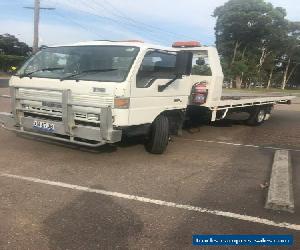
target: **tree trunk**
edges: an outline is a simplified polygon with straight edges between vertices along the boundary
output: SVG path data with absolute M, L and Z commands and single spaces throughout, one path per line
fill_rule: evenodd
M 237 52 L 237 48 L 238 49 L 240 45 L 238 41 L 236 41 L 234 50 L 233 55 L 233 56 L 232 60 L 231 65 L 235 62 Z
M 282 89 L 284 90 L 287 82 L 287 78 L 290 65 L 291 60 L 289 57 L 288 63 L 285 69 L 283 77 L 282 85 Z
M 261 56 L 259 62 L 258 66 L 257 64 L 258 70 L 258 75 L 260 76 L 261 69 L 267 57 L 271 52 L 272 51 L 266 51 L 268 50 L 264 47 L 262 50 Z
M 271 84 L 273 73 L 273 66 L 270 72 L 267 86 L 267 89 L 269 89 Z
M 242 86 L 241 85 L 243 84 L 244 72 L 242 72 L 240 80 L 240 89 Z
M 259 61 L 258 68 L 258 72 L 260 72 L 260 70 L 264 62 L 266 53 L 266 49 L 265 46 L 262 50 L 261 56 Z
M 241 89 L 241 82 L 242 84 L 241 80 L 241 76 L 236 76 L 235 83 L 237 89 Z
M 287 82 L 288 84 L 289 80 L 295 71 L 298 65 L 299 64 L 296 64 L 291 71 L 287 78 L 286 82 Z
M 243 50 L 242 55 L 242 61 L 244 58 L 247 47 L 247 45 L 246 45 Z

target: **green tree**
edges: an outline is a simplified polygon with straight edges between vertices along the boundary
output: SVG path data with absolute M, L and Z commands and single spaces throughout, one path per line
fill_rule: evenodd
M 216 8 L 214 12 L 213 16 L 217 18 L 215 30 L 217 47 L 223 59 L 223 63 L 227 68 L 225 71 L 235 82 L 236 87 L 239 88 L 244 78 L 250 84 L 251 81 L 261 81 L 266 72 L 262 72 L 264 64 L 268 57 L 274 56 L 280 43 L 286 35 L 288 23 L 285 18 L 286 14 L 285 10 L 281 8 L 274 8 L 272 4 L 267 3 L 263 0 L 230 0 L 222 6 Z
M 288 33 L 283 42 L 282 51 L 283 51 L 281 59 L 282 59 L 281 64 L 283 72 L 283 75 L 281 85 L 281 89 L 285 89 L 286 85 L 296 71 L 300 63 L 300 22 L 290 22 L 289 25 Z
M 4 55 L 0 54 L 0 71 L 8 72 L 11 68 L 12 66 L 17 67 L 18 67 L 23 63 L 26 58 L 27 57 L 22 56 L 8 55 Z
M 24 43 L 19 41 L 15 36 L 8 34 L 3 34 L 5 35 L 0 35 L 0 70 L 4 71 L 8 71 L 13 66 L 17 67 L 22 64 L 31 51 L 31 49 L 28 45 Z
M 5 35 L 0 35 L 0 52 L 3 54 L 10 55 L 23 56 L 27 56 L 29 52 L 30 54 L 31 49 L 26 43 L 22 42 L 19 41 L 15 36 L 8 34 L 3 34 Z

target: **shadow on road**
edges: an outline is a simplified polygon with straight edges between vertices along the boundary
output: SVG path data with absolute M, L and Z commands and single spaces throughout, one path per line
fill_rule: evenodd
M 0 78 L 0 88 L 7 88 L 8 87 L 9 79 L 5 78 Z
M 93 148 L 94 147 L 82 146 L 66 142 L 62 142 L 44 138 L 40 137 L 33 136 L 21 134 L 16 135 L 20 137 L 28 140 L 39 141 L 41 142 L 76 150 L 92 153 L 113 153 L 118 151 L 118 148 L 125 148 L 134 146 L 139 145 L 145 145 L 145 136 L 130 136 L 132 137 L 123 136 L 121 141 L 113 144 L 105 144 L 101 146 Z M 241 121 L 227 119 L 214 122 L 208 122 L 207 119 L 202 119 L 201 117 L 199 118 L 187 121 L 184 125 L 183 130 L 188 133 L 192 134 L 200 132 L 200 128 L 204 126 L 223 127 L 231 127 L 234 125 L 243 125 L 245 122 Z
M 143 224 L 139 217 L 130 210 L 120 206 L 109 197 L 91 193 L 84 193 L 69 204 L 48 217 L 43 223 L 43 234 L 48 237 L 50 249 L 128 249 L 130 238 L 134 242 L 143 228 Z M 93 188 L 102 189 L 101 185 Z

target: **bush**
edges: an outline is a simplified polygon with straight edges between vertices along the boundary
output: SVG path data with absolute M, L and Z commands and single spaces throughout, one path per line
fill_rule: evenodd
M 7 55 L 0 55 L 0 71 L 8 72 L 12 66 L 14 66 L 18 68 L 25 60 L 26 58 L 25 56 Z

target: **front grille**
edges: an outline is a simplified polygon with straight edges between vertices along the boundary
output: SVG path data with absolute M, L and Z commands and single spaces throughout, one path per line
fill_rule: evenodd
M 45 112 L 49 113 L 50 116 L 60 116 L 61 118 L 62 114 L 62 111 L 60 110 L 52 109 L 47 107 L 41 106 L 42 107 L 30 106 L 26 106 L 24 107 L 28 107 L 28 109 L 36 112 L 37 113 L 41 112 Z
M 58 91 L 36 90 L 28 89 L 24 89 L 20 88 L 18 94 L 21 99 L 26 99 L 21 102 L 24 110 L 24 115 L 37 118 L 53 120 L 62 120 L 62 93 Z M 99 109 L 91 109 L 85 112 L 85 109 L 80 107 L 80 104 L 86 105 L 113 106 L 113 97 L 105 95 L 100 93 L 94 94 L 80 94 L 72 93 L 72 100 L 74 103 L 78 103 L 78 106 L 74 105 L 73 107 L 74 113 L 73 112 L 75 123 L 80 124 L 97 124 L 95 126 L 99 126 L 100 122 L 100 117 L 97 113 Z M 36 98 L 42 99 L 40 101 L 30 101 Z
M 92 127 L 99 127 L 100 125 L 100 123 L 90 122 L 83 121 L 77 120 L 75 120 L 75 125 L 80 125 Z
M 28 112 L 24 112 L 24 116 L 26 117 L 30 117 L 44 120 L 61 121 L 62 121 L 62 117 L 58 117 L 45 115 L 36 113 Z
M 52 109 L 45 107 L 38 107 L 26 105 L 23 105 L 23 108 L 27 111 L 24 111 L 24 117 L 28 116 L 38 118 L 54 120 L 58 121 L 62 121 L 62 110 L 58 110 Z M 74 112 L 74 120 L 79 124 L 89 123 L 90 124 L 94 123 L 95 124 L 100 124 L 100 115 L 98 114 L 88 113 L 84 113 Z
M 113 96 L 110 96 L 103 94 L 97 92 L 97 94 L 93 93 L 87 94 L 80 94 L 72 93 L 72 96 L 73 102 L 77 102 L 79 103 L 95 105 L 112 106 L 114 102 L 114 100 Z M 61 103 L 62 98 L 62 94 L 61 93 L 57 91 L 37 90 L 24 89 L 20 88 L 19 92 L 19 96 L 30 100 L 30 98 L 34 98 L 38 97 L 42 99 L 46 102 L 52 102 Z

